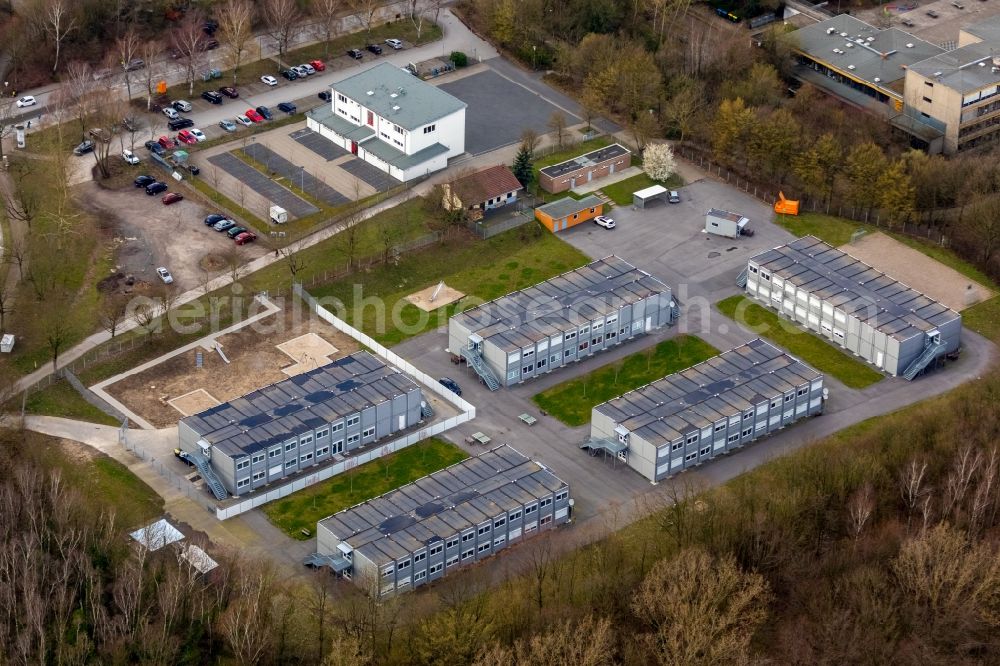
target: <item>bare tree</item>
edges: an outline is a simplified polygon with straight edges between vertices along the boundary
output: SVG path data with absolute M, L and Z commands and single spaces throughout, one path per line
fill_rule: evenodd
M 3 146 L 3 141 L 14 132 L 14 118 L 17 113 L 17 109 L 13 101 L 4 101 L 0 103 L 0 159 L 4 157 Z
M 163 44 L 157 40 L 149 39 L 144 39 L 141 44 L 140 53 L 146 64 L 145 70 L 141 70 L 141 81 L 145 90 L 147 112 L 151 109 L 153 100 L 163 65 L 160 54 L 163 50 Z
M 931 490 L 925 485 L 924 480 L 928 466 L 926 462 L 921 463 L 912 458 L 899 472 L 898 479 L 900 493 L 908 515 L 907 527 L 909 528 L 912 517 L 922 499 Z
M 847 505 L 850 529 L 853 537 L 857 541 L 874 512 L 875 506 L 875 495 L 872 483 L 866 482 L 849 498 Z
M 79 125 L 80 137 L 84 136 L 87 128 L 87 121 L 99 105 L 96 82 L 91 66 L 86 62 L 73 61 L 68 64 L 65 75 L 60 85 L 60 92 L 61 102 Z
M 78 19 L 74 14 L 73 2 L 69 0 L 47 0 L 42 9 L 42 25 L 45 32 L 53 40 L 55 47 L 55 53 L 52 71 L 54 74 L 58 69 L 62 45 L 67 36 L 79 27 Z
M 551 115 L 548 122 L 549 129 L 555 134 L 558 147 L 562 149 L 563 147 L 567 125 L 567 118 L 561 111 L 555 110 Z
M 233 70 L 233 86 L 237 85 L 239 68 L 248 52 L 248 47 L 253 38 L 253 22 L 255 15 L 255 6 L 248 0 L 227 0 L 217 12 L 219 19 L 219 36 L 224 45 L 226 61 Z
M 127 102 L 121 98 L 109 79 L 104 81 L 105 85 L 100 95 L 103 100 L 101 104 L 97 105 L 94 112 L 90 118 L 91 131 L 95 144 L 93 154 L 98 168 L 103 178 L 111 177 L 110 158 L 114 135 L 120 131 L 122 118 L 127 114 Z
M 6 288 L 6 286 L 0 287 L 0 331 L 5 330 L 6 317 L 14 312 L 14 296 L 13 291 Z
M 295 0 L 266 0 L 263 6 L 263 16 L 266 28 L 266 34 L 274 40 L 278 49 L 278 61 L 279 69 L 286 65 L 284 58 L 291 44 L 301 29 L 302 15 Z
M 120 327 L 127 318 L 129 305 L 128 300 L 123 294 L 111 294 L 103 299 L 100 308 L 99 317 L 101 325 L 110 334 L 111 338 L 115 337 Z
M 967 492 L 978 469 L 984 462 L 982 452 L 970 445 L 966 445 L 956 452 L 951 471 L 946 480 L 944 491 L 942 517 L 952 513 L 956 514 L 960 512 L 963 506 Z
M 242 248 L 232 243 L 221 255 L 225 263 L 227 271 L 232 283 L 237 283 L 244 274 L 246 269 L 246 255 Z
M 324 59 L 329 58 L 331 42 L 339 34 L 342 24 L 342 13 L 346 7 L 346 0 L 313 0 L 310 7 L 310 13 L 313 21 L 312 26 L 313 35 L 324 44 Z
M 351 13 L 365 29 L 365 37 L 366 43 L 370 41 L 370 36 L 374 23 L 374 18 L 382 4 L 379 0 L 348 0 L 349 4 L 349 9 Z
M 54 305 L 48 309 L 44 329 L 44 333 L 54 371 L 58 369 L 58 359 L 65 346 L 74 334 L 69 320 L 65 315 L 65 308 Z
M 997 488 L 998 460 L 997 448 L 991 448 L 983 464 L 977 485 L 972 497 L 971 507 L 969 511 L 969 517 L 970 533 L 976 537 L 991 521 L 987 521 L 987 514 L 992 509 L 995 514 L 997 502 L 996 492 Z M 0 327 L 2 327 L 2 317 L 0 317 Z
M 300 254 L 292 250 L 289 246 L 285 246 L 277 251 L 289 272 L 293 285 L 296 281 L 297 275 L 305 268 L 307 264 Z
M 126 87 L 128 99 L 132 99 L 132 79 L 136 75 L 134 69 L 130 66 L 132 62 L 140 57 L 143 41 L 134 27 L 130 26 L 123 35 L 116 40 L 114 52 L 118 67 L 121 69 Z
M 408 0 L 409 8 L 409 17 L 416 30 L 415 42 L 419 43 L 424 23 L 426 13 L 431 7 L 433 0 Z
M 185 80 L 189 87 L 189 95 L 193 94 L 194 85 L 197 75 L 197 70 L 202 60 L 204 39 L 203 24 L 203 17 L 197 12 L 189 12 L 178 24 L 171 33 L 171 43 L 180 55 L 180 59 L 185 69 Z
M 529 157 L 533 159 L 536 151 L 540 142 L 540 138 L 537 132 L 530 128 L 526 128 L 521 135 L 521 146 L 528 152 Z

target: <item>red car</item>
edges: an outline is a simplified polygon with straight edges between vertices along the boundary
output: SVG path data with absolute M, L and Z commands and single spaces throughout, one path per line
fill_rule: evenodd
M 242 232 L 236 236 L 234 240 L 236 245 L 244 245 L 251 242 L 255 241 L 257 237 L 255 233 L 249 232 Z
M 172 149 L 176 147 L 177 143 L 172 139 L 166 136 L 162 136 L 158 138 L 158 143 L 165 149 Z
M 255 123 L 260 123 L 264 122 L 263 116 L 253 109 L 248 109 L 245 113 L 246 116 Z
M 163 196 L 161 200 L 164 205 L 169 205 L 178 202 L 184 199 L 183 195 L 177 192 L 170 192 Z
M 325 71 L 325 65 L 322 61 L 318 60 L 314 60 L 307 63 L 310 65 L 317 71 Z
M 234 87 L 228 86 L 218 88 L 218 92 L 230 98 L 234 99 L 239 97 L 238 91 Z
M 185 144 L 195 144 L 198 142 L 194 135 L 188 130 L 184 130 L 179 132 L 177 136 L 177 140 Z

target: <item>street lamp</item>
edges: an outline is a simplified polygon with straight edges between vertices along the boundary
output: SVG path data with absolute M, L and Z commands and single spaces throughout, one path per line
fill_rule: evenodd
M 300 170 L 300 189 L 304 194 L 304 166 L 299 166 Z
M 532 60 L 533 62 L 533 71 L 538 69 L 537 68 L 536 61 L 536 56 L 537 46 L 533 44 L 532 48 L 533 56 Z

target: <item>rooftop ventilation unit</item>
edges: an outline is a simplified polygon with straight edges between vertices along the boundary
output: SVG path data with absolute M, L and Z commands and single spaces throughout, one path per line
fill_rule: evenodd
M 846 38 L 848 35 L 849 34 L 845 32 L 841 32 L 840 35 L 842 37 Z
M 906 46 L 906 48 L 914 48 L 914 44 L 912 43 L 907 43 Z
M 853 48 L 853 43 L 848 42 L 845 44 L 846 48 Z
M 881 81 L 882 80 L 878 77 L 874 77 L 874 79 L 873 79 L 875 83 L 880 83 Z
M 397 93 L 390 93 L 390 97 L 394 99 L 395 98 L 398 96 Z
M 936 77 L 940 77 L 942 74 L 942 72 L 938 71 L 936 72 L 934 72 L 933 76 Z
M 833 33 L 836 32 L 836 28 L 832 27 L 830 27 L 826 30 L 826 34 L 828 34 L 828 35 Z
M 869 36 L 866 41 L 870 42 L 874 41 L 875 37 L 873 36 Z
M 370 96 L 374 95 L 374 91 L 370 90 L 366 92 L 366 95 Z
M 855 68 L 855 66 L 853 65 L 848 65 L 848 69 L 850 70 L 854 70 Z
M 393 105 L 391 109 L 395 112 L 399 111 L 401 107 L 397 105 Z

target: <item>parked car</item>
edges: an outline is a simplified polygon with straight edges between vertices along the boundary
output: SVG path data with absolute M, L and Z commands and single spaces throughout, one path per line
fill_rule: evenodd
M 121 155 L 123 160 L 130 165 L 136 165 L 140 163 L 140 159 L 131 151 L 126 149 L 122 151 Z
M 253 122 L 248 116 L 244 115 L 238 115 L 235 119 L 237 123 L 247 127 L 252 126 Z
M 237 224 L 232 220 L 224 219 L 213 225 L 213 229 L 219 232 L 223 232 L 231 228 Z
M 235 240 L 236 245 L 244 245 L 251 242 L 255 241 L 257 237 L 253 232 L 245 231 L 237 236 L 234 240 Z
M 314 60 L 307 63 L 316 71 L 325 71 L 326 68 L 324 63 L 319 60 Z
M 237 225 L 230 228 L 225 232 L 229 238 L 233 239 L 240 234 L 248 230 L 246 228 L 238 225 Z
M 157 155 L 164 155 L 166 151 L 163 146 L 156 141 L 147 141 L 144 145 L 146 149 L 153 153 Z
M 678 191 L 671 190 L 668 195 L 668 199 L 669 203 L 680 203 L 681 199 Z
M 178 111 L 187 113 L 192 111 L 192 105 L 188 101 L 184 100 L 176 100 L 171 103 L 174 109 Z
M 168 187 L 166 183 L 160 181 L 156 181 L 146 186 L 145 190 L 147 195 L 152 196 L 159 194 L 166 191 Z
M 168 121 L 167 126 L 172 131 L 177 131 L 191 127 L 194 125 L 194 121 L 189 118 L 177 118 L 177 119 Z
M 80 156 L 84 154 L 88 153 L 94 150 L 95 144 L 92 140 L 83 140 L 73 151 L 74 155 Z
M 360 50 L 356 49 L 349 49 L 346 53 L 348 56 L 356 60 L 360 60 L 363 58 L 363 54 Z
M 177 141 L 184 144 L 189 145 L 197 143 L 197 139 L 193 136 L 189 130 L 183 130 L 177 134 Z
M 282 102 L 277 105 L 278 109 L 290 115 L 295 113 L 297 109 L 296 104 L 289 102 Z
M 211 91 L 206 91 L 201 94 L 202 98 L 212 104 L 218 105 L 223 103 L 223 96 L 217 92 Z
M 89 136 L 90 136 L 96 140 L 106 143 L 110 142 L 111 136 L 109 132 L 103 128 L 91 128 L 88 132 Z
M 183 195 L 177 192 L 170 192 L 165 195 L 161 200 L 164 205 L 171 205 L 184 199 Z
M 332 98 L 331 92 L 327 90 L 326 91 L 322 91 L 318 93 L 318 98 L 324 101 L 329 102 Z
M 278 82 L 273 76 L 268 75 L 260 76 L 260 80 L 264 83 L 269 86 L 276 86 Z
M 194 462 L 191 460 L 190 455 L 186 452 L 178 448 L 174 448 L 174 455 L 181 461 L 185 464 L 189 466 L 194 466 Z
M 365 47 L 368 51 L 379 56 L 382 52 L 382 47 L 376 44 L 370 44 Z
M 401 40 L 394 38 L 390 38 L 385 40 L 385 44 L 386 44 L 395 50 L 403 49 L 403 43 Z
M 232 99 L 235 99 L 239 97 L 239 94 L 235 87 L 228 86 L 218 88 L 218 92 Z
M 613 218 L 606 216 L 601 215 L 594 218 L 594 222 L 598 225 L 606 229 L 611 229 L 615 228 L 616 224 Z
M 309 74 L 305 67 L 301 65 L 296 66 L 292 66 L 291 69 L 296 73 L 299 78 L 306 78 Z
M 177 142 L 169 137 L 167 136 L 161 136 L 158 140 L 158 142 L 163 148 L 168 150 L 173 149 L 177 147 Z
M 138 188 L 139 187 L 145 188 L 147 186 L 155 182 L 156 182 L 154 178 L 148 175 L 143 174 L 137 177 L 134 181 L 134 186 Z
M 190 128 L 190 133 L 198 142 L 202 142 L 207 139 L 206 135 L 198 128 Z
M 295 70 L 291 69 L 284 69 L 286 70 L 281 70 L 280 75 L 287 80 L 293 81 L 299 78 L 298 74 Z
M 206 51 L 213 50 L 219 48 L 220 44 L 219 40 L 212 39 L 199 43 L 199 49 L 202 51 Z
M 20 98 L 16 101 L 16 106 L 19 108 L 23 108 L 33 106 L 37 104 L 37 100 L 32 96 L 28 95 Z
M 926 11 L 926 15 L 932 18 L 939 18 L 940 14 L 936 11 L 931 9 Z
M 159 267 L 155 270 L 158 276 L 165 284 L 170 284 L 174 281 L 172 276 L 168 269 L 164 267 Z
M 309 63 L 305 63 L 298 66 L 299 69 L 305 71 L 307 75 L 312 75 L 316 73 L 316 69 Z
M 450 378 L 446 377 L 439 378 L 439 383 L 457 395 L 462 396 L 462 391 L 460 387 L 457 382 Z
M 128 131 L 134 132 L 138 130 L 140 126 L 139 122 L 135 117 L 127 116 L 122 119 L 122 124 L 124 128 Z
M 253 109 L 248 109 L 246 112 L 246 116 L 255 123 L 260 123 L 264 122 L 264 118 L 257 111 Z
M 272 115 L 268 107 L 262 105 L 255 108 L 256 112 L 266 120 L 272 120 Z
M 173 120 L 177 119 L 180 117 L 176 110 L 171 106 L 162 108 L 162 112 L 168 119 Z
M 209 214 L 204 220 L 204 224 L 207 226 L 212 226 L 226 218 L 224 215 L 215 213 L 217 214 Z
M 218 124 L 224 131 L 228 132 L 232 132 L 236 131 L 237 127 L 235 123 L 231 120 L 227 119 L 222 119 Z
M 145 61 L 139 58 L 136 58 L 131 60 L 126 64 L 124 68 L 126 72 L 137 71 L 145 68 Z

